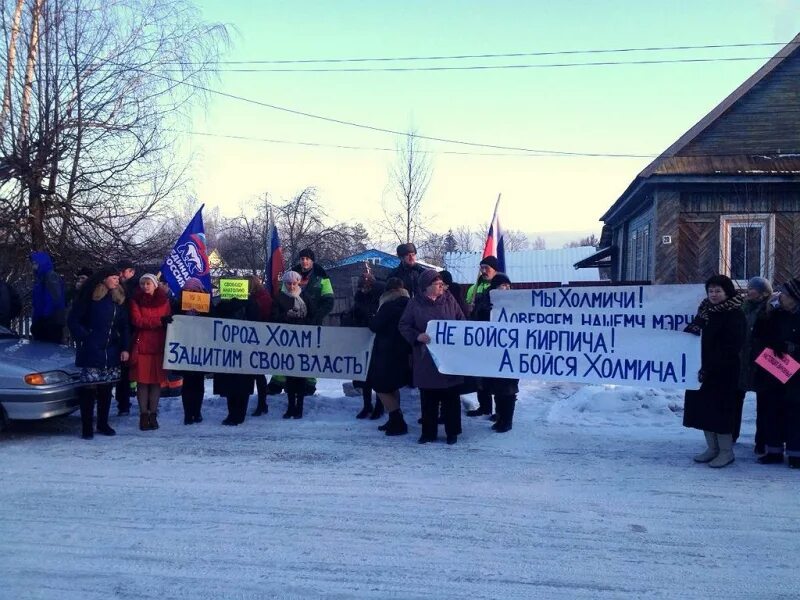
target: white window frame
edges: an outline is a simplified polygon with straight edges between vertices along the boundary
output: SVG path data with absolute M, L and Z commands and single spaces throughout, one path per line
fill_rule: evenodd
M 737 214 L 721 215 L 720 220 L 720 247 L 719 272 L 731 277 L 730 259 L 731 249 L 731 230 L 738 227 L 759 227 L 762 233 L 761 238 L 761 276 L 769 280 L 773 280 L 775 253 L 775 213 L 753 213 L 749 214 Z M 733 280 L 741 287 L 746 287 L 747 280 Z

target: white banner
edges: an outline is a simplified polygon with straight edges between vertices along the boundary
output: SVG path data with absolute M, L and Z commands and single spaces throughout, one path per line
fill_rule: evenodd
M 362 381 L 366 379 L 374 336 L 372 332 L 365 328 L 290 325 L 203 317 L 176 316 L 168 327 L 163 365 L 165 369 L 222 373 L 253 374 L 277 374 L 302 377 L 316 377 Z
M 513 323 L 454 321 L 430 321 L 426 332 L 431 338 L 428 348 L 440 372 L 448 374 L 610 384 L 665 388 L 695 389 L 700 386 L 696 377 L 700 367 L 700 338 L 692 334 L 674 331 L 603 327 L 561 326 L 530 327 Z
M 492 321 L 540 327 L 547 326 L 584 328 L 591 327 L 623 329 L 666 330 L 682 331 L 685 326 L 691 322 L 701 301 L 706 297 L 704 285 L 700 284 L 685 285 L 623 286 L 595 287 L 571 287 L 528 290 L 491 291 Z

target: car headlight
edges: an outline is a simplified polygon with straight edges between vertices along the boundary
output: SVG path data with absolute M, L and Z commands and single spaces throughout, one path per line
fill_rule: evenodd
M 36 373 L 31 373 L 24 376 L 25 382 L 30 385 L 44 385 L 70 382 L 70 377 L 65 371 L 46 371 L 48 372 Z

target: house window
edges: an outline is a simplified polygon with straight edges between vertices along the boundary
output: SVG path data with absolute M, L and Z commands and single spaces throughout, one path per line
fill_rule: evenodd
M 646 281 L 650 280 L 651 247 L 651 221 L 633 221 L 630 226 L 628 236 L 628 246 L 627 279 L 633 281 Z
M 749 215 L 725 215 L 721 216 L 720 247 L 720 272 L 727 275 L 743 286 L 751 277 L 760 276 L 771 280 L 774 266 L 774 214 L 751 214 Z

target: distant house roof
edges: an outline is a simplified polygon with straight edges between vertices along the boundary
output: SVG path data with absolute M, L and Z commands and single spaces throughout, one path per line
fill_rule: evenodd
M 763 176 L 795 178 L 800 174 L 800 130 L 799 121 L 791 116 L 797 109 L 797 96 L 800 91 L 797 74 L 800 70 L 800 33 L 772 58 L 641 171 L 617 200 L 600 219 L 605 222 L 618 215 L 651 179 L 672 176 Z M 755 111 L 745 109 L 746 98 L 769 93 L 769 101 L 757 103 L 761 108 Z M 780 121 L 787 126 L 777 137 L 769 123 L 784 114 L 791 114 Z M 727 151 L 709 151 L 714 145 L 709 139 L 730 139 Z M 742 139 L 724 134 L 744 132 Z M 635 211 L 635 205 L 626 207 Z
M 352 255 L 345 258 L 332 265 L 329 269 L 340 267 L 356 263 L 365 261 L 392 269 L 400 265 L 400 259 L 395 255 L 375 249 L 370 249 Z M 441 270 L 441 267 L 418 260 L 417 263 L 426 268 Z
M 576 269 L 574 264 L 596 253 L 596 249 L 590 245 L 585 247 L 507 252 L 505 256 L 507 273 L 513 283 L 532 283 L 553 282 L 562 283 L 578 281 L 600 281 L 599 269 Z M 476 252 L 468 253 L 454 252 L 445 254 L 445 267 L 452 275 L 454 281 L 461 283 L 474 282 L 477 277 L 482 253 Z

